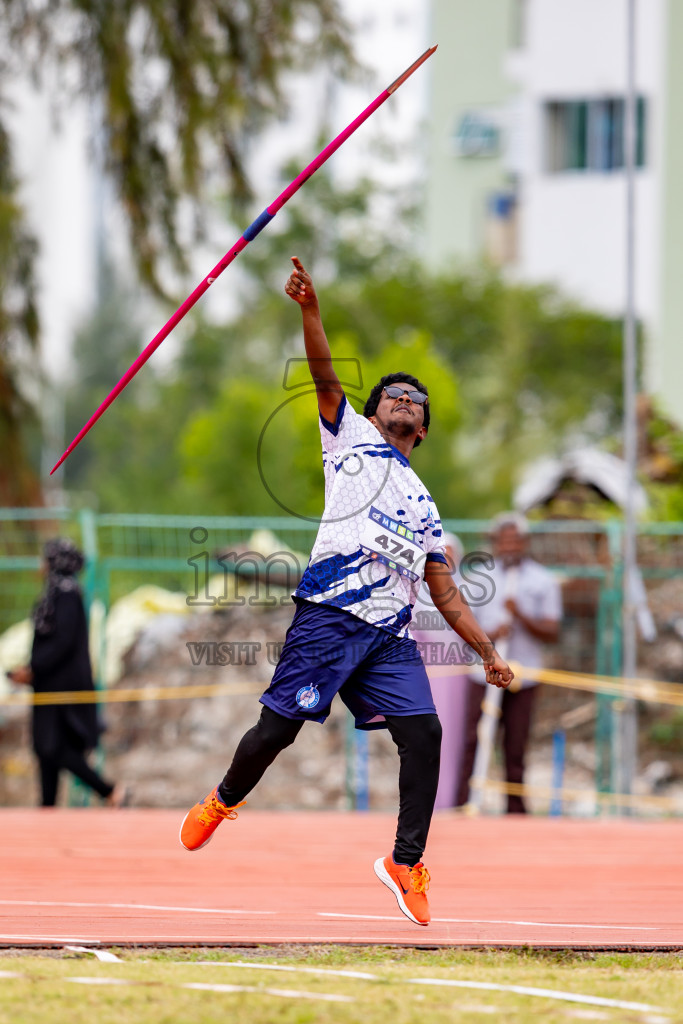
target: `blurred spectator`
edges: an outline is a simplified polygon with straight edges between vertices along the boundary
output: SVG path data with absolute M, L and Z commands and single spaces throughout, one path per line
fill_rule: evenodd
M 477 618 L 491 639 L 504 650 L 503 657 L 528 668 L 541 668 L 543 660 L 543 644 L 557 641 L 562 611 L 560 584 L 547 569 L 526 555 L 528 526 L 525 517 L 513 512 L 505 512 L 494 518 L 491 531 L 494 565 L 489 574 L 495 586 L 489 602 L 477 608 Z M 506 782 L 514 784 L 523 784 L 525 754 L 538 684 L 522 675 L 519 688 L 514 692 L 507 690 L 502 693 L 501 713 Z M 485 689 L 484 675 L 471 670 L 467 704 L 464 751 L 457 802 L 459 806 L 469 802 L 469 787 L 477 746 L 477 731 Z M 521 795 L 508 794 L 507 813 L 525 813 L 526 809 Z
M 88 632 L 85 611 L 76 575 L 84 565 L 84 557 L 70 539 L 58 538 L 45 543 L 43 570 L 46 576 L 45 590 L 33 613 L 35 629 L 30 664 L 7 674 L 13 682 L 32 686 L 36 693 L 57 693 L 65 691 L 94 691 L 88 644 Z M 33 710 L 33 745 L 39 764 L 43 807 L 55 806 L 60 773 L 65 768 L 106 800 L 110 806 L 120 807 L 124 801 L 126 789 L 105 780 L 87 764 L 86 753 L 97 745 L 100 729 L 95 702 L 72 704 L 35 704 Z
M 458 639 L 432 602 L 428 586 L 423 583 L 415 608 L 414 619 L 415 625 L 411 625 L 411 634 L 421 647 L 437 713 L 442 726 L 442 738 L 439 780 L 435 804 L 437 810 L 455 806 L 458 791 L 460 768 L 463 756 L 465 715 L 467 703 L 467 678 L 463 666 L 453 665 L 448 675 L 434 674 L 435 667 L 443 670 L 443 655 L 448 649 L 451 641 Z M 461 541 L 454 534 L 446 533 L 444 537 L 446 555 L 456 585 L 458 581 L 457 570 L 464 553 Z

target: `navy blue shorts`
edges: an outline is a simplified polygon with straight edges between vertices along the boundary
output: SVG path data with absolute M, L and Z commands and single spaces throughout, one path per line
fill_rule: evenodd
M 415 641 L 407 638 L 399 638 L 341 609 L 296 598 L 296 612 L 287 633 L 281 656 L 269 687 L 260 699 L 262 703 L 287 718 L 324 722 L 337 692 L 354 717 L 357 728 L 372 729 L 385 727 L 384 715 L 436 714 L 426 671 Z

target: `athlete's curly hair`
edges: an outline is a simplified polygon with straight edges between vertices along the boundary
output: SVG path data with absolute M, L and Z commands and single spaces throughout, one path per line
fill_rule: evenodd
M 388 385 L 399 382 L 404 382 L 428 396 L 428 388 L 411 374 L 403 372 L 396 372 L 383 376 L 380 380 L 372 389 L 365 404 L 363 412 L 364 418 L 369 418 L 375 414 L 384 388 Z M 430 421 L 430 413 L 429 398 L 423 405 L 424 415 L 423 426 L 428 429 Z M 414 448 L 420 445 L 422 439 L 418 438 L 415 442 Z

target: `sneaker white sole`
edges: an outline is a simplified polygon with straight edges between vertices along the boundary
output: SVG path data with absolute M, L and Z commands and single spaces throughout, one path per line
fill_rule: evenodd
M 185 816 L 179 830 L 179 840 L 182 847 L 189 852 L 196 852 L 206 846 L 210 842 L 214 834 L 213 832 L 199 847 L 187 847 L 182 840 L 182 831 L 185 823 L 191 812 L 190 810 Z
M 429 922 L 423 922 L 418 920 L 413 914 L 407 906 L 403 898 L 403 894 L 400 888 L 395 882 L 384 866 L 384 862 L 383 858 L 378 858 L 374 864 L 374 871 L 377 876 L 395 895 L 400 910 L 414 923 L 421 926 L 427 926 Z

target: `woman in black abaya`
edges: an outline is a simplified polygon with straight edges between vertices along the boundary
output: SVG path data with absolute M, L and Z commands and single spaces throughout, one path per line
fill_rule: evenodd
M 76 576 L 84 564 L 84 557 L 73 542 L 63 537 L 46 542 L 44 556 L 47 579 L 44 592 L 34 611 L 35 630 L 30 665 L 8 673 L 14 682 L 32 685 L 36 694 L 94 690 L 88 645 L 88 627 L 82 597 Z M 95 702 L 70 704 L 35 704 L 33 710 L 33 746 L 39 762 L 43 807 L 55 806 L 60 773 L 65 768 L 106 800 L 110 806 L 121 806 L 124 795 L 123 788 L 104 779 L 87 763 L 86 754 L 97 745 L 100 730 Z

